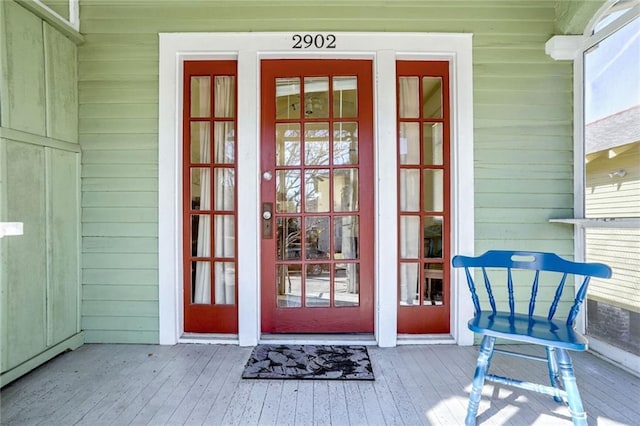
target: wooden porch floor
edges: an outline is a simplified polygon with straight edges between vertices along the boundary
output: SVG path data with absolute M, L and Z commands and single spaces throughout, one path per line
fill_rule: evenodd
M 142 424 L 333 425 L 462 425 L 478 347 L 438 346 L 402 346 L 395 348 L 368 347 L 377 380 L 372 382 L 346 381 L 245 380 L 239 377 L 252 349 L 228 345 L 204 345 L 184 344 L 173 346 L 87 344 L 74 351 L 63 354 L 1 390 L 0 420 L 2 424 L 32 424 L 55 425 Z M 572 353 L 580 390 L 591 425 L 637 425 L 640 418 L 640 379 L 588 353 Z M 567 408 L 542 395 L 489 384 L 485 385 L 478 424 L 571 425 Z M 495 354 L 493 364 L 495 373 L 509 375 L 517 371 L 520 378 L 547 381 L 545 364 Z

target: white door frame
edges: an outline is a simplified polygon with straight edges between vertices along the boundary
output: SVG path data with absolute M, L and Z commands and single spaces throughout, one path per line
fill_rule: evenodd
M 159 218 L 159 344 L 176 344 L 183 334 L 182 285 L 182 152 L 182 64 L 184 60 L 203 59 L 234 59 L 238 61 L 237 185 L 242 187 L 242 194 L 238 199 L 238 300 L 239 332 L 234 342 L 244 346 L 253 346 L 260 340 L 260 173 L 259 164 L 260 106 L 259 67 L 261 59 L 292 58 L 369 58 L 374 62 L 375 240 L 375 337 L 379 346 L 388 347 L 397 345 L 397 224 L 396 101 L 396 77 L 395 64 L 397 60 L 446 60 L 450 62 L 451 133 L 452 254 L 473 254 L 474 244 L 472 35 L 436 33 L 320 33 L 336 35 L 335 48 L 294 48 L 293 36 L 306 32 L 267 33 L 160 33 L 159 38 Z M 473 313 L 463 273 L 455 269 L 451 275 L 451 338 L 459 344 L 473 344 L 473 334 L 467 330 L 466 321 Z

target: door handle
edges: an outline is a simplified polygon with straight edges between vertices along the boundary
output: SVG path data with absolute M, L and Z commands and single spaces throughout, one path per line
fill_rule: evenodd
M 272 214 L 273 207 L 273 203 L 262 203 L 262 239 L 269 239 L 273 238 L 273 212 Z

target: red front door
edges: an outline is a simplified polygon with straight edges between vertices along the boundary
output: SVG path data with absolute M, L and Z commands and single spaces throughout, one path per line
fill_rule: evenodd
M 373 332 L 374 245 L 373 216 L 374 211 L 372 65 L 371 60 L 264 60 L 261 64 L 262 111 L 261 170 L 262 243 L 261 254 L 262 331 L 268 333 L 323 333 Z

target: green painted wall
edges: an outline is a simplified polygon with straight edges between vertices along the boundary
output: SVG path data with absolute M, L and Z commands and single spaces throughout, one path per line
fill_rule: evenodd
M 24 235 L 0 238 L 0 359 L 1 369 L 0 386 L 5 384 L 57 354 L 82 342 L 79 323 L 80 309 L 80 147 L 78 143 L 77 46 L 43 20 L 13 1 L 1 1 L 0 9 L 0 221 L 24 222 Z
M 83 325 L 88 342 L 158 342 L 157 309 L 157 190 L 158 32 L 287 31 L 299 30 L 322 31 L 473 32 L 476 208 L 476 251 L 494 248 L 552 250 L 568 256 L 573 255 L 573 232 L 570 226 L 547 223 L 549 218 L 573 216 L 572 116 L 572 65 L 568 62 L 555 62 L 544 53 L 544 43 L 565 23 L 556 21 L 558 6 L 555 1 L 501 0 L 435 0 L 231 1 L 81 0 L 81 30 L 87 42 L 79 48 L 80 141 L 83 151 Z

